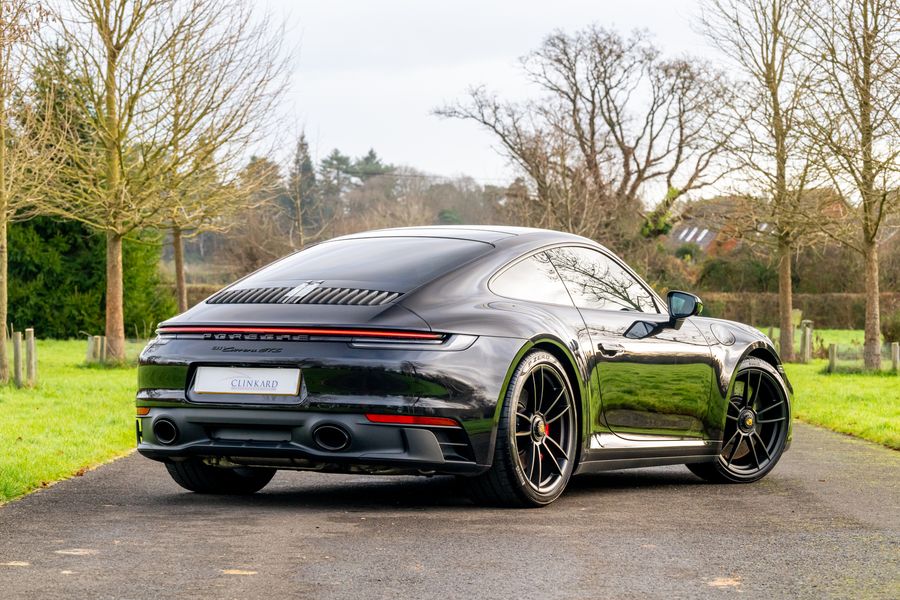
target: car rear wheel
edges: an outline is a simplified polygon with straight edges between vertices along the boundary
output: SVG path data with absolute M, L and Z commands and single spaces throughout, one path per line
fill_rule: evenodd
M 722 450 L 715 462 L 686 465 L 693 473 L 708 481 L 720 483 L 746 483 L 759 480 L 772 470 L 784 451 L 790 424 L 790 408 L 784 380 L 780 373 L 768 363 L 756 358 L 747 358 L 739 366 L 727 407 Z
M 204 463 L 199 459 L 194 458 L 176 462 L 167 462 L 166 467 L 172 479 L 182 487 L 190 491 L 207 494 L 242 495 L 255 493 L 267 485 L 274 476 L 276 469 L 260 468 L 223 468 L 210 466 Z
M 543 351 L 533 351 L 525 356 L 514 372 L 501 411 L 492 466 L 488 472 L 469 481 L 473 497 L 480 503 L 506 506 L 535 507 L 547 505 L 560 496 L 570 479 L 575 461 L 577 435 L 575 402 L 570 383 L 560 362 L 552 355 Z

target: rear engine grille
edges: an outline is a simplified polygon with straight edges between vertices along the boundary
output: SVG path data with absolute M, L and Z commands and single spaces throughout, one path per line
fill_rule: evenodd
M 286 287 L 261 288 L 228 290 L 217 293 L 206 301 L 211 304 L 273 304 L 278 303 L 301 304 L 358 305 L 374 306 L 387 304 L 399 298 L 402 294 L 397 292 L 349 288 L 321 287 L 309 287 L 298 293 L 290 293 L 298 288 Z
M 206 301 L 209 303 L 216 304 L 260 304 L 277 303 L 293 288 L 287 287 L 272 287 L 270 288 L 260 288 L 229 290 L 221 291 Z
M 350 305 L 380 305 L 388 303 L 398 298 L 402 294 L 395 292 L 346 288 L 339 288 L 319 287 L 302 296 L 292 298 L 287 302 L 302 304 L 327 304 Z

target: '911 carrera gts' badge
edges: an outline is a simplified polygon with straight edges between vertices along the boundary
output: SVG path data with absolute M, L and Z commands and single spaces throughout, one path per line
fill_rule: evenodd
M 313 291 L 324 283 L 324 281 L 320 280 L 318 281 L 308 281 L 292 289 L 283 296 L 280 303 L 294 302 Z

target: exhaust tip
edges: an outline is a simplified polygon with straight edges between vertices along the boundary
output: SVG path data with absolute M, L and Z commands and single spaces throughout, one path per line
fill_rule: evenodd
M 318 447 L 325 450 L 334 452 L 346 449 L 350 444 L 350 435 L 343 428 L 333 425 L 322 425 L 313 430 L 313 440 Z
M 167 445 L 174 443 L 178 437 L 178 429 L 174 422 L 166 418 L 158 418 L 153 424 L 152 428 L 155 438 L 160 444 Z

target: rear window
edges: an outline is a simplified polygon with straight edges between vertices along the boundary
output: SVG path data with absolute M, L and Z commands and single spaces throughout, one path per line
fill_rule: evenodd
M 319 244 L 288 257 L 260 271 L 242 282 L 240 287 L 264 286 L 276 283 L 299 282 L 311 280 L 356 282 L 370 289 L 375 289 L 405 292 L 490 251 L 494 246 L 483 242 L 455 239 L 420 237 L 385 237 L 341 240 Z

